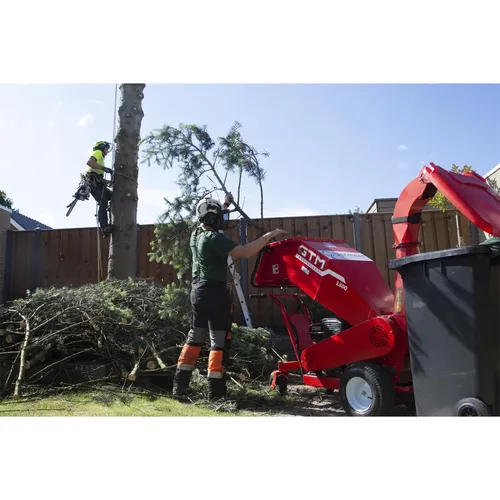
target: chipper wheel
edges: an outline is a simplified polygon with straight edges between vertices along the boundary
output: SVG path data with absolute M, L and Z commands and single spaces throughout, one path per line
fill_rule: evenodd
M 269 381 L 271 388 L 273 384 L 273 378 L 276 376 L 274 389 L 280 396 L 284 396 L 288 393 L 287 392 L 288 379 L 286 375 L 282 373 L 273 372 L 270 377 L 270 381 Z
M 472 397 L 462 399 L 457 403 L 456 408 L 456 416 L 492 416 L 488 408 L 481 400 Z
M 392 412 L 395 401 L 395 392 L 391 380 L 385 371 L 379 366 L 375 364 L 361 363 L 356 363 L 347 367 L 341 377 L 340 384 L 340 395 L 346 413 L 351 416 L 377 416 L 388 415 Z

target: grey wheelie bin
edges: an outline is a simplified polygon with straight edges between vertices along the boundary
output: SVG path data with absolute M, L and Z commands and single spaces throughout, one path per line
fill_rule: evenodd
M 408 337 L 417 416 L 479 416 L 500 415 L 500 259 L 499 238 L 494 238 L 482 244 L 442 251 L 430 252 L 390 261 L 389 267 L 402 275 L 408 330 Z

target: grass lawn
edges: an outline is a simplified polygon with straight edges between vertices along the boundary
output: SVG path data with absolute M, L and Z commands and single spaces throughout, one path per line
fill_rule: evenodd
M 37 396 L 33 394 L 27 397 L 17 400 L 7 399 L 0 402 L 0 416 L 77 416 L 81 417 L 100 416 L 212 416 L 244 416 L 277 414 L 282 413 L 284 409 L 293 405 L 293 398 L 281 398 L 266 387 L 255 386 L 242 390 L 232 391 L 230 400 L 222 403 L 210 403 L 199 396 L 188 402 L 180 402 L 166 395 L 122 391 L 118 388 L 101 389 L 73 392 L 60 392 L 50 395 Z

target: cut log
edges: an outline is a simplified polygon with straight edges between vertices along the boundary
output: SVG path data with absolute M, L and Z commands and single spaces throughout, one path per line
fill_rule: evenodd
M 15 399 L 20 399 L 21 395 L 22 384 L 26 367 L 26 352 L 30 337 L 30 326 L 29 322 L 26 317 L 20 314 L 24 321 L 25 333 L 24 341 L 23 342 L 20 353 L 20 364 L 18 377 L 16 381 L 13 397 Z

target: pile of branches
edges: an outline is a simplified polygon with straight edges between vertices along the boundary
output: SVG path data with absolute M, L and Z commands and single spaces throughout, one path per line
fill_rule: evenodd
M 148 280 L 130 279 L 125 281 L 111 280 L 75 288 L 59 288 L 41 289 L 9 304 L 2 312 L 0 323 L 0 388 L 2 396 L 22 397 L 23 390 L 59 387 L 72 387 L 114 383 L 118 384 L 137 383 L 161 376 L 170 384 L 180 350 L 185 340 L 189 327 L 189 311 L 188 288 L 170 285 L 166 287 L 155 285 Z M 266 375 L 276 362 L 272 349 L 272 335 L 266 330 L 235 327 L 233 331 L 233 345 L 230 372 L 241 380 Z M 208 356 L 208 343 L 201 355 L 199 366 L 202 373 Z

